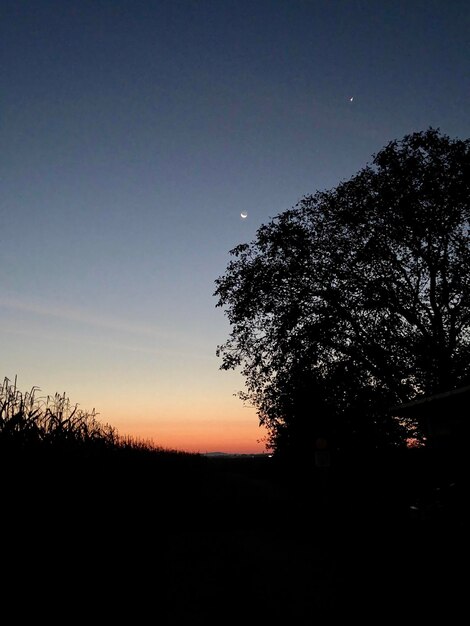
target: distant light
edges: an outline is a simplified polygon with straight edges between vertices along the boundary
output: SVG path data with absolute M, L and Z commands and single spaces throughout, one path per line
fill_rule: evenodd
M 248 215 L 249 214 L 245 211 L 242 211 L 240 214 L 240 215 L 242 219 L 246 219 Z
M 353 102 L 353 99 L 355 98 L 351 97 L 350 100 L 350 102 Z

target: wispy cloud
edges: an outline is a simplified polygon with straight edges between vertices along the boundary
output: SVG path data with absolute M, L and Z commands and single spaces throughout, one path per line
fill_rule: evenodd
M 204 361 L 216 361 L 215 355 L 206 354 L 202 352 L 193 351 L 187 351 L 170 348 L 158 347 L 151 347 L 110 340 L 103 337 L 95 338 L 91 338 L 69 334 L 48 330 L 50 331 L 41 331 L 41 338 L 53 342 L 60 341 L 80 345 L 87 345 L 94 348 L 117 350 L 141 354 L 158 357 L 175 357 L 182 360 L 194 359 Z M 0 333 L 4 332 L 25 337 L 37 338 L 37 331 L 33 329 L 29 329 L 17 326 L 16 324 L 9 324 L 3 322 L 0 327 Z
M 47 317 L 53 317 L 82 324 L 123 332 L 157 338 L 167 338 L 172 335 L 175 337 L 181 337 L 179 333 L 170 332 L 143 325 L 134 324 L 115 318 L 102 316 L 77 308 L 71 308 L 53 304 L 29 300 L 15 296 L 0 296 L 0 307 L 8 308 L 13 310 L 25 312 Z
M 170 355 L 184 357 L 194 357 L 215 360 L 215 356 L 204 354 L 205 350 L 194 344 L 194 338 L 185 333 L 165 330 L 140 324 L 131 323 L 115 318 L 102 316 L 77 308 L 70 308 L 54 304 L 22 298 L 12 295 L 0 295 L 0 309 L 4 308 L 19 312 L 23 312 L 46 318 L 53 318 L 76 323 L 80 325 L 126 334 L 129 338 L 128 342 L 110 340 L 103 336 L 92 340 L 62 334 L 60 340 L 88 341 L 112 348 L 152 355 Z M 156 342 L 156 346 L 143 346 L 133 342 L 129 335 L 133 335 L 135 339 L 139 338 L 152 339 Z M 35 334 L 14 324 L 8 331 L 23 334 Z M 58 333 L 54 332 L 54 337 L 58 339 Z

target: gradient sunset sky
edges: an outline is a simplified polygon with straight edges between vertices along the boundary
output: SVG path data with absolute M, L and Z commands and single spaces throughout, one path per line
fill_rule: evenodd
M 390 140 L 433 126 L 452 137 L 470 137 L 470 2 L 455 0 L 323 0 L 226 0 L 94 1 L 2 0 L 0 7 L 1 80 L 0 377 L 17 378 L 23 392 L 36 385 L 44 395 L 64 392 L 84 410 L 97 409 L 101 421 L 115 425 L 120 433 L 153 440 L 157 445 L 191 451 L 262 452 L 264 447 L 256 413 L 233 395 L 245 385 L 239 373 L 220 371 L 216 350 L 230 332 L 222 310 L 215 308 L 214 280 L 226 270 L 230 248 L 253 239 L 259 226 L 316 190 L 330 188 L 355 174 Z

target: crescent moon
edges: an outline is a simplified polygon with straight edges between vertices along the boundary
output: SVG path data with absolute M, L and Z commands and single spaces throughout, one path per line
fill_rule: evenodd
M 246 219 L 248 214 L 247 213 L 246 211 L 242 211 L 240 215 L 242 219 Z

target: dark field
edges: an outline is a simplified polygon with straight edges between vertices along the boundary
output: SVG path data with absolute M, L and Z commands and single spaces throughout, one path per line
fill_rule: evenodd
M 465 510 L 466 492 L 459 480 L 451 488 L 452 472 L 418 457 L 344 462 L 322 474 L 308 466 L 287 469 L 271 458 L 210 459 L 193 457 L 134 463 L 89 463 L 87 467 L 62 459 L 61 472 L 56 463 L 17 467 L 4 482 L 2 524 L 3 552 L 3 598 L 8 602 L 14 597 L 18 619 L 28 611 L 67 623 L 73 620 L 111 623 L 117 619 L 134 624 L 224 624 L 285 622 L 291 624 L 315 624 L 317 619 L 371 619 L 375 624 L 395 618 L 434 616 L 445 610 L 447 622 L 453 624 L 467 594 L 465 570 L 468 554 L 468 518 Z

